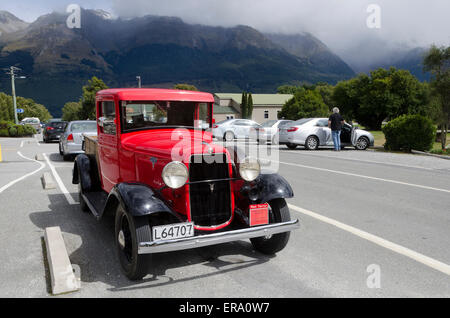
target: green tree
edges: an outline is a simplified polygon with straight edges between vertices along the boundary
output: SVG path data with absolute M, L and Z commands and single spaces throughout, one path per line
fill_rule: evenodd
M 80 112 L 80 118 L 84 120 L 85 119 L 95 119 L 96 115 L 95 101 L 96 93 L 101 90 L 109 88 L 100 78 L 94 77 L 88 81 L 87 85 L 83 86 L 82 90 L 83 92 L 81 103 L 82 106 Z
M 301 87 L 294 95 L 294 97 L 287 101 L 283 107 L 279 114 L 279 118 L 283 118 L 287 119 L 296 120 L 303 118 L 318 117 L 324 117 L 328 116 L 329 112 L 328 108 L 323 101 L 322 97 L 318 91 L 312 90 L 308 90 Z
M 450 122 L 450 47 L 436 47 L 434 44 L 427 53 L 424 58 L 423 65 L 424 63 L 424 70 L 431 72 L 433 77 L 430 84 L 432 96 L 436 98 L 432 99 L 438 106 L 437 110 L 438 114 L 436 122 L 441 127 L 441 145 L 442 149 L 445 149 L 446 143 L 446 138 Z
M 82 108 L 82 104 L 79 102 L 69 102 L 64 105 L 64 106 L 62 110 L 62 119 L 65 121 L 70 121 L 79 120 L 81 119 L 80 114 Z
M 189 84 L 183 83 L 179 83 L 181 84 L 177 84 L 172 88 L 176 89 L 181 90 L 198 91 L 198 88 L 196 86 Z
M 317 83 L 314 89 L 315 90 L 321 95 L 324 102 L 327 106 L 330 111 L 331 111 L 334 106 L 333 96 L 334 86 L 331 85 L 327 83 Z
M 380 128 L 383 120 L 397 117 L 403 114 L 419 114 L 426 115 L 429 103 L 429 91 L 427 85 L 419 82 L 409 71 L 392 68 L 388 70 L 380 68 L 370 73 L 371 75 L 361 74 L 354 78 L 347 81 L 339 82 L 334 89 L 332 99 L 337 107 L 339 107 L 344 117 L 348 119 L 354 119 L 367 128 L 376 130 Z
M 252 118 L 253 106 L 253 100 L 252 95 L 250 92 L 247 98 L 247 118 L 250 119 Z
M 295 94 L 300 88 L 299 86 L 289 85 L 282 85 L 277 88 L 277 93 L 280 94 Z
M 247 93 L 245 92 L 242 93 L 241 102 L 241 117 L 245 119 L 246 118 L 247 118 L 248 111 L 247 102 Z
M 18 96 L 17 99 L 17 108 L 25 110 L 24 112 L 18 115 L 18 119 L 21 120 L 26 117 L 37 117 L 42 121 L 46 121 L 52 117 L 47 108 L 43 105 L 36 103 L 33 99 L 25 98 Z M 12 96 L 0 92 L 0 120 L 10 121 L 14 121 L 14 113 Z

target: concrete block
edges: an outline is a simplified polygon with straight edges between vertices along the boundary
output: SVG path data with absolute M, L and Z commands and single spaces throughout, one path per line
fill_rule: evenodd
M 35 160 L 39 161 L 43 161 L 45 160 L 42 154 L 40 153 L 39 153 L 35 155 Z
M 56 187 L 56 185 L 52 176 L 50 172 L 45 172 L 41 177 L 41 179 L 42 185 L 45 190 L 51 189 L 55 189 Z
M 45 229 L 45 240 L 48 264 L 51 278 L 51 284 L 52 294 L 56 295 L 76 291 L 80 289 L 80 282 L 76 277 L 72 266 L 69 259 L 60 228 L 61 227 L 49 227 Z

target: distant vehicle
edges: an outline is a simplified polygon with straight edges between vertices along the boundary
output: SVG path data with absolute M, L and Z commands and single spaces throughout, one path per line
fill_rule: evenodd
M 42 129 L 41 127 L 39 118 L 32 117 L 29 117 L 22 119 L 23 120 L 19 123 L 22 125 L 26 125 L 24 124 L 30 125 L 35 129 L 37 133 L 41 133 Z
M 252 120 L 246 119 L 228 119 L 217 123 L 213 125 L 213 129 L 212 130 L 213 136 L 219 140 L 231 141 L 235 139 L 246 139 L 250 138 L 251 130 L 253 128 L 258 128 L 262 126 L 256 122 Z
M 46 144 L 47 143 L 51 141 L 58 141 L 63 134 L 67 124 L 67 122 L 63 121 L 50 120 L 46 125 L 46 127 L 43 132 L 43 140 Z
M 288 137 L 288 129 L 293 126 L 298 126 L 311 120 L 313 119 L 309 118 L 305 118 L 296 121 L 292 121 L 289 123 L 280 127 L 279 130 L 279 143 L 280 145 L 285 144 L 286 146 L 289 142 Z
M 278 144 L 279 142 L 279 129 L 284 126 L 288 124 L 294 122 L 291 120 L 270 120 L 265 122 L 259 127 L 255 128 L 255 133 L 256 139 L 258 143 L 263 143 L 270 142 L 273 144 Z
M 85 136 L 97 136 L 97 126 L 96 121 L 73 121 L 68 123 L 64 132 L 64 133 L 59 140 L 59 153 L 63 156 L 64 160 L 69 160 L 73 156 L 84 152 L 82 149 L 82 143 Z
M 333 146 L 333 142 L 331 134 L 331 130 L 328 126 L 328 118 L 307 118 L 295 122 L 288 126 L 286 130 L 288 138 L 288 140 L 286 144 L 289 149 L 295 149 L 298 145 L 305 146 L 306 149 L 311 150 L 315 150 L 323 146 Z M 348 146 L 353 146 L 358 150 L 364 150 L 373 145 L 374 143 L 374 137 L 370 132 L 357 128 L 347 123 L 345 123 L 342 128 L 340 139 L 341 139 L 341 148 Z

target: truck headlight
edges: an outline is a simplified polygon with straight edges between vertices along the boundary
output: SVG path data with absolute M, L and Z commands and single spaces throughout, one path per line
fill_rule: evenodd
M 173 189 L 177 189 L 183 186 L 186 182 L 188 178 L 188 171 L 185 165 L 181 162 L 176 161 L 172 161 L 166 165 L 163 169 L 162 173 L 162 177 L 165 184 L 169 187 Z
M 254 180 L 259 176 L 260 172 L 260 165 L 258 160 L 254 158 L 247 157 L 240 163 L 239 167 L 239 171 L 240 175 L 245 181 L 249 181 L 249 182 Z

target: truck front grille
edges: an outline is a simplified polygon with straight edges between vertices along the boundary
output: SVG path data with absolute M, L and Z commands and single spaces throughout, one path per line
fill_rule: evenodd
M 207 227 L 220 225 L 231 219 L 231 197 L 230 180 L 214 181 L 212 180 L 229 179 L 229 174 L 228 165 L 225 153 L 223 156 L 214 162 L 211 156 L 205 156 L 201 155 L 195 156 L 191 156 L 189 170 L 189 175 L 190 203 L 191 219 L 195 225 Z

